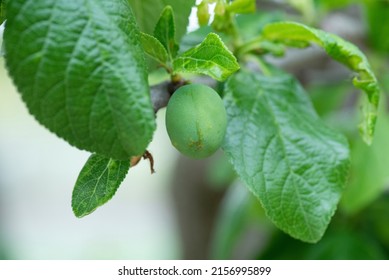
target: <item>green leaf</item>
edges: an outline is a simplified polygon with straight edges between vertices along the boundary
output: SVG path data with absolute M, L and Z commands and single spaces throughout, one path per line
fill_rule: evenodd
M 241 14 L 250 13 L 254 13 L 256 10 L 256 1 L 254 0 L 234 0 L 234 1 L 230 3 L 227 7 L 227 10 L 231 12 Z
M 389 175 L 388 171 L 389 161 L 389 151 L 386 147 L 389 142 L 389 116 L 385 113 L 383 108 L 380 112 L 373 144 L 370 147 L 365 145 L 362 141 L 356 140 L 351 149 L 351 156 L 352 160 L 351 165 L 350 180 L 342 198 L 342 206 L 349 214 L 353 214 L 359 211 L 377 199 L 387 187 L 389 182 Z
M 353 82 L 356 87 L 362 90 L 366 93 L 366 100 L 363 105 L 363 119 L 359 126 L 360 133 L 363 139 L 367 144 L 371 144 L 373 138 L 380 95 L 380 91 L 377 80 L 365 55 L 354 45 L 335 35 L 297 23 L 291 22 L 280 22 L 270 24 L 265 27 L 263 33 L 265 38 L 293 46 L 306 46 L 310 43 L 315 43 L 324 49 L 330 57 L 342 63 L 358 74 L 358 77 L 354 78 Z
M 226 84 L 225 95 L 224 99 L 228 117 L 227 131 L 223 148 L 241 179 L 261 202 L 269 218 L 281 229 L 296 238 L 308 242 L 317 242 L 323 235 L 336 209 L 345 183 L 349 168 L 349 153 L 347 141 L 343 136 L 326 127 L 315 112 L 310 101 L 302 88 L 295 79 L 285 74 L 271 77 L 264 77 L 259 74 L 240 72 L 231 77 Z
M 173 65 L 174 71 L 177 72 L 203 74 L 207 75 L 219 81 L 222 81 L 226 79 L 233 73 L 237 71 L 240 67 L 235 57 L 234 56 L 223 43 L 219 36 L 214 33 L 209 33 L 201 44 L 188 50 L 180 55 L 174 60 Z
M 166 6 L 163 11 L 158 21 L 154 30 L 154 35 L 162 44 L 165 48 L 168 54 L 171 59 L 175 57 L 177 53 L 179 47 L 175 40 L 175 23 L 173 11 L 171 6 Z
M 141 32 L 141 41 L 143 49 L 145 52 L 147 54 L 158 62 L 163 65 L 167 62 L 168 58 L 168 54 L 164 47 L 158 39 L 152 36 L 145 33 Z
M 155 127 L 155 119 L 150 97 L 143 51 L 139 41 L 139 35 L 130 6 L 126 1 L 116 0 L 111 1 L 93 0 L 78 1 L 74 0 L 58 0 L 36 1 L 17 0 L 9 2 L 7 13 L 7 26 L 5 33 L 6 66 L 29 110 L 39 122 L 74 146 L 112 158 L 124 160 L 134 155 L 142 154 L 151 140 Z
M 130 163 L 129 160 L 125 161 L 121 161 L 107 158 L 97 154 L 92 154 L 87 161 L 81 171 L 77 179 L 72 196 L 72 206 L 74 214 L 79 218 L 89 214 L 95 210 L 98 207 L 104 204 L 111 199 L 124 179 L 130 167 Z
M 153 34 L 155 26 L 164 7 L 169 5 L 173 8 L 175 21 L 176 25 L 176 40 L 179 42 L 181 38 L 186 32 L 187 27 L 189 22 L 189 17 L 192 8 L 195 4 L 195 0 L 128 0 L 133 9 L 136 19 L 141 31 L 149 34 Z
M 203 26 L 191 32 L 184 35 L 181 41 L 180 46 L 180 52 L 184 52 L 200 44 L 208 34 L 212 32 L 212 30 L 211 26 L 207 25 L 208 26 Z M 224 37 L 221 37 L 223 41 L 224 41 Z

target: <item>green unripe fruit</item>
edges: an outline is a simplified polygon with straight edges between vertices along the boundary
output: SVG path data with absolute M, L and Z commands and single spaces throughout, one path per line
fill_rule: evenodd
M 173 146 L 183 154 L 189 157 L 196 158 L 204 158 L 213 154 L 221 145 L 226 132 L 227 118 L 225 109 L 222 100 L 216 91 L 204 85 L 196 84 L 191 84 L 179 88 L 172 96 L 168 104 L 166 114 L 166 123 L 167 131 Z

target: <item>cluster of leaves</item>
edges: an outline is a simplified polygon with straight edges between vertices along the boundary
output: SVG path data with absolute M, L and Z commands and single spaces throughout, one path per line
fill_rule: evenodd
M 142 44 L 146 53 L 162 65 L 168 72 L 172 74 L 174 80 L 177 73 L 194 73 L 207 75 L 218 81 L 224 81 L 226 78 L 239 69 L 239 65 L 233 55 L 225 46 L 218 35 L 214 33 L 210 33 L 200 44 L 178 55 L 177 54 L 179 47 L 175 39 L 175 23 L 173 15 L 173 9 L 168 5 L 163 11 L 154 31 L 154 36 L 144 33 L 141 34 Z
M 295 78 L 267 64 L 263 58 L 264 54 L 282 55 L 286 47 L 306 47 L 315 42 L 331 57 L 347 66 L 358 75 L 353 84 L 365 92 L 364 111 L 360 128 L 363 139 L 370 144 L 374 132 L 379 98 L 377 81 L 364 54 L 355 46 L 330 33 L 292 22 L 262 23 L 259 29 L 243 32 L 235 14 L 255 12 L 255 0 L 216 1 L 204 0 L 198 7 L 200 24 L 208 25 L 209 19 L 209 6 L 216 2 L 214 21 L 200 31 L 205 33 L 198 42 L 182 39 L 194 1 L 175 0 L 157 1 L 47 0 L 43 1 L 13 0 L 8 3 L 5 36 L 6 63 L 10 74 L 30 112 L 39 122 L 75 147 L 93 153 L 81 171 L 73 192 L 72 204 L 75 215 L 79 217 L 89 214 L 112 197 L 129 170 L 131 158 L 142 157 L 155 131 L 155 117 L 150 98 L 147 75 L 155 66 L 146 64 L 145 53 L 168 73 L 172 82 L 181 81 L 184 74 L 207 75 L 213 79 L 223 83 L 223 97 L 228 116 L 227 132 L 222 148 L 240 178 L 261 203 L 267 215 L 277 227 L 296 238 L 308 242 L 317 242 L 323 235 L 339 203 L 349 172 L 349 148 L 346 138 L 338 132 L 328 127 L 318 115 L 305 91 Z M 254 57 L 263 73 L 245 68 L 245 61 Z M 254 20 L 264 19 L 255 13 Z
M 305 84 L 308 90 L 315 109 L 322 119 L 332 127 L 346 135 L 349 145 L 351 162 L 349 175 L 336 214 L 333 218 L 327 232 L 317 244 L 312 245 L 299 242 L 270 225 L 265 217 L 264 210 L 256 204 L 255 200 L 242 186 L 235 186 L 227 191 L 226 198 L 221 206 L 214 233 L 211 251 L 211 257 L 218 259 L 225 259 L 234 258 L 237 253 L 240 258 L 281 259 L 388 259 L 389 253 L 387 213 L 389 209 L 389 202 L 387 194 L 389 178 L 389 174 L 387 170 L 389 154 L 387 147 L 389 139 L 389 118 L 386 107 L 386 99 L 383 94 L 377 114 L 377 120 L 373 143 L 369 146 L 358 136 L 356 126 L 358 121 L 356 114 L 358 108 L 353 107 L 356 98 L 355 93 L 347 81 L 342 81 L 341 78 L 327 80 L 328 75 L 332 68 L 319 70 L 324 78 L 311 79 Z M 358 8 L 366 10 L 366 22 L 369 29 L 368 38 L 373 38 L 368 41 L 370 59 L 374 62 L 374 69 L 381 69 L 377 72 L 383 92 L 389 92 L 388 65 L 388 55 L 383 50 L 388 47 L 383 40 L 376 39 L 385 37 L 385 27 L 381 25 L 384 14 L 389 17 L 389 6 L 385 6 L 384 1 L 357 1 L 361 4 Z M 374 17 L 374 12 L 370 9 L 380 7 L 378 14 Z M 236 248 L 242 247 L 247 248 L 251 249 L 243 253 Z M 249 239 L 253 231 L 257 234 L 256 238 Z M 302 70 L 304 65 L 300 65 L 295 67 Z

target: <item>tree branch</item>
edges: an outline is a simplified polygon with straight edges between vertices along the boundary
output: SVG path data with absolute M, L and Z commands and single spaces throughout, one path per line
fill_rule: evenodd
M 154 110 L 154 112 L 156 112 L 160 109 L 167 106 L 169 100 L 171 96 L 171 94 L 169 91 L 170 81 L 167 81 L 160 84 L 151 87 L 151 100 Z

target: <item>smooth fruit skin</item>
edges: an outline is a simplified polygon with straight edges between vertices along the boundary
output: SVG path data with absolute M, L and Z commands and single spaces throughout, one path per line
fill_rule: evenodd
M 168 134 L 174 147 L 183 154 L 189 157 L 198 159 L 207 157 L 213 154 L 222 144 L 226 132 L 227 120 L 226 111 L 223 102 L 217 92 L 207 86 L 199 84 L 191 84 L 179 88 L 172 96 L 168 104 L 166 114 L 166 125 Z

